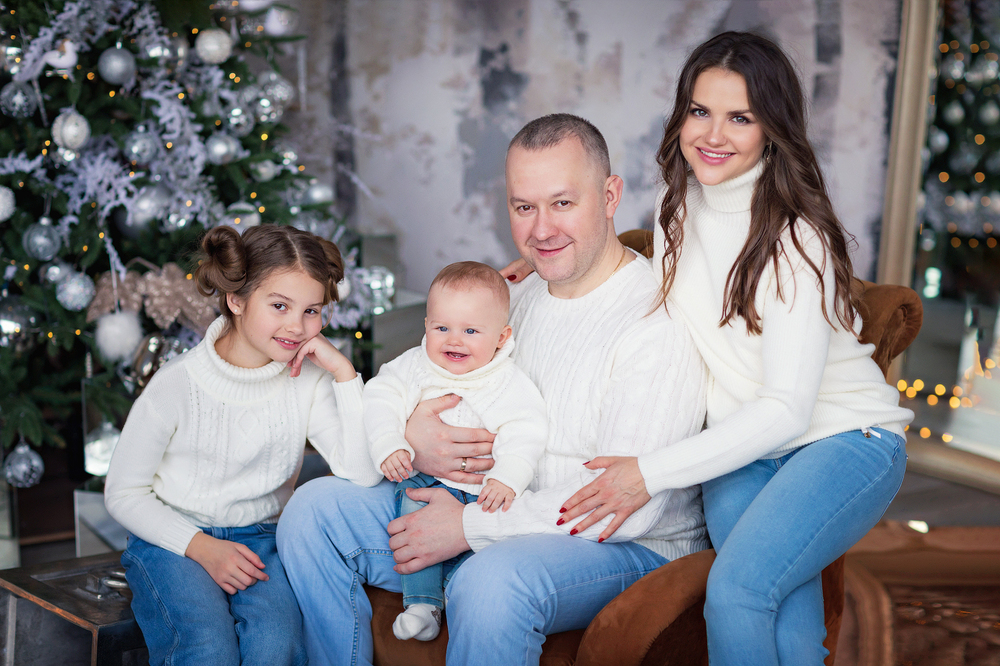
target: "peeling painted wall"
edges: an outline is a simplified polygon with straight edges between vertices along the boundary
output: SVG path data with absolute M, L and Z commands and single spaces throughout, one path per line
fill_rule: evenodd
M 795 60 L 811 98 L 811 131 L 839 215 L 860 243 L 854 257 L 858 275 L 873 275 L 885 177 L 889 110 L 899 33 L 899 0 L 435 0 L 347 0 L 347 68 L 350 79 L 350 112 L 358 131 L 355 141 L 356 171 L 371 193 L 358 195 L 355 224 L 362 230 L 398 234 L 406 287 L 423 291 L 443 264 L 470 258 L 501 267 L 517 254 L 510 239 L 504 198 L 503 161 L 507 142 L 526 121 L 548 112 L 567 111 L 588 118 L 602 130 L 609 144 L 613 171 L 624 177 L 627 192 L 615 218 L 618 231 L 651 224 L 658 177 L 654 157 L 679 69 L 690 49 L 722 29 L 755 29 L 777 40 Z

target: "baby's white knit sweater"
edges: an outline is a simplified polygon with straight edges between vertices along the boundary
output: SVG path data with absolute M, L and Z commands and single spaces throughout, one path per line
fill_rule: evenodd
M 364 420 L 375 466 L 379 467 L 389 455 L 398 450 L 406 450 L 413 460 L 414 452 L 404 438 L 406 422 L 419 402 L 449 394 L 459 395 L 463 400 L 455 407 L 438 415 L 447 425 L 470 428 L 484 428 L 495 434 L 492 455 L 496 464 L 484 475 L 482 483 L 492 478 L 507 485 L 519 496 L 533 479 L 535 467 L 546 446 L 548 426 L 545 404 L 538 390 L 524 372 L 515 365 L 511 357 L 515 344 L 513 335 L 485 366 L 461 375 L 456 375 L 433 363 L 426 353 L 426 337 L 421 346 L 412 348 L 380 368 L 379 373 L 366 384 L 363 395 Z M 482 485 L 458 483 L 445 478 L 438 478 L 445 485 L 476 495 L 482 491 Z
M 871 356 L 875 345 L 859 343 L 854 332 L 831 326 L 822 314 L 822 299 L 815 276 L 795 247 L 787 230 L 782 239 L 788 258 L 781 261 L 778 273 L 771 265 L 761 278 L 754 301 L 762 321 L 762 335 L 749 335 L 741 317 L 720 328 L 726 279 L 746 240 L 750 222 L 750 206 L 754 184 L 763 167 L 762 163 L 745 174 L 716 186 L 705 186 L 689 178 L 683 248 L 668 301 L 668 310 L 684 318 L 709 369 L 707 430 L 675 446 L 640 457 L 640 467 L 649 492 L 700 483 L 740 468 L 757 459 L 779 457 L 803 445 L 846 431 L 878 425 L 901 436 L 913 413 L 898 405 L 898 392 L 887 384 Z M 823 267 L 826 309 L 835 323 L 832 257 L 824 255 L 819 239 L 806 224 L 798 224 L 799 240 L 816 265 Z M 660 225 L 655 226 L 653 267 L 661 279 L 665 236 Z M 785 301 L 776 296 L 780 279 Z
M 238 527 L 276 520 L 291 494 L 302 463 L 306 438 L 323 455 L 336 475 L 366 486 L 376 485 L 383 477 L 372 464 L 363 430 L 360 378 L 337 384 L 330 374 L 306 360 L 299 377 L 292 378 L 285 364 L 276 361 L 257 369 L 240 368 L 227 363 L 218 354 L 214 345 L 225 324 L 221 317 L 210 326 L 202 343 L 161 367 L 133 405 L 112 459 L 105 487 L 105 506 L 116 521 L 142 539 L 182 556 L 199 527 Z
M 466 506 L 463 515 L 464 534 L 472 549 L 477 551 L 494 542 L 516 536 L 541 533 L 568 534 L 577 520 L 557 526 L 560 505 L 603 471 L 584 468 L 582 464 L 598 456 L 634 456 L 669 447 L 699 431 L 703 424 L 706 372 L 684 323 L 670 318 L 662 309 L 651 313 L 658 287 L 648 260 L 638 256 L 599 287 L 578 299 L 560 299 L 548 294 L 547 284 L 535 274 L 512 288 L 511 324 L 520 336 L 513 358 L 540 390 L 548 409 L 549 431 L 548 444 L 530 488 L 507 511 L 483 512 L 479 506 Z M 634 540 L 671 560 L 708 547 L 698 487 L 661 492 L 626 521 L 609 540 L 618 541 Z M 611 520 L 610 516 L 578 535 L 594 541 Z

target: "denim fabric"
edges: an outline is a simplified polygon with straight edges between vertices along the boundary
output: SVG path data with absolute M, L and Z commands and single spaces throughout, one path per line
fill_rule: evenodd
M 906 460 L 904 439 L 882 429 L 872 429 L 871 438 L 856 430 L 813 442 L 780 458 L 758 461 L 702 485 L 707 528 L 718 554 L 710 573 L 705 607 L 710 663 L 714 666 L 742 664 L 796 666 L 820 666 L 828 652 L 821 646 L 825 635 L 821 571 L 862 538 L 881 517 L 902 483 Z
M 204 532 L 216 538 L 244 544 L 261 558 L 270 580 L 258 582 L 230 596 L 220 588 L 200 564 L 130 535 L 121 559 L 133 596 L 132 609 L 148 646 L 151 666 L 206 666 L 258 666 L 303 665 L 307 663 L 302 636 L 301 614 L 277 554 L 275 539 L 276 526 L 271 523 L 238 528 L 203 528 Z
M 472 551 L 468 551 L 441 563 L 429 566 L 422 570 L 414 573 L 401 575 L 401 582 L 404 608 L 417 604 L 429 604 L 444 610 L 444 590 L 458 566 L 472 555 Z M 407 488 L 443 488 L 464 504 L 476 503 L 478 496 L 450 487 L 431 476 L 421 473 L 416 473 L 409 478 L 397 483 L 395 491 L 396 516 L 402 516 L 415 512 L 428 503 L 411 500 L 405 492 Z
M 507 540 L 474 553 L 456 572 L 446 589 L 449 636 L 447 662 L 450 666 L 538 664 L 545 634 L 585 627 L 604 605 L 638 579 L 667 561 L 639 544 L 600 544 L 569 536 L 538 535 Z M 372 664 L 371 605 L 361 586 L 367 584 L 397 592 L 401 591 L 400 576 L 392 570 L 393 562 L 386 526 L 394 517 L 394 484 L 387 481 L 368 489 L 329 476 L 306 483 L 292 497 L 279 521 L 278 548 L 303 612 L 306 644 L 311 666 Z

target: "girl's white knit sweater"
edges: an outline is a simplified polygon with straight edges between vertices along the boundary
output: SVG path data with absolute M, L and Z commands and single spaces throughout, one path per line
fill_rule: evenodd
M 199 527 L 236 527 L 275 521 L 290 496 L 301 465 L 307 438 L 329 463 L 334 474 L 366 486 L 376 485 L 383 477 L 372 464 L 362 424 L 361 378 L 337 384 L 330 374 L 306 360 L 299 377 L 292 378 L 285 364 L 276 361 L 257 369 L 240 368 L 227 363 L 218 354 L 214 345 L 225 324 L 221 317 L 210 326 L 202 343 L 161 367 L 133 405 L 112 459 L 105 487 L 105 503 L 111 515 L 126 529 L 148 542 L 182 555 Z
M 556 525 L 562 503 L 603 471 L 586 469 L 582 464 L 598 456 L 636 456 L 669 448 L 700 430 L 703 424 L 706 372 L 684 323 L 670 317 L 661 309 L 651 313 L 658 287 L 648 260 L 638 256 L 595 290 L 576 299 L 560 299 L 548 294 L 547 284 L 535 274 L 513 287 L 510 322 L 520 337 L 513 358 L 540 390 L 548 409 L 549 431 L 548 444 L 530 488 L 507 511 L 485 512 L 477 504 L 465 507 L 463 517 L 464 534 L 472 549 L 477 551 L 491 543 L 515 536 L 547 533 L 567 535 L 577 521 Z M 661 492 L 626 521 L 609 540 L 616 541 L 634 540 L 671 560 L 708 547 L 701 506 L 700 490 L 696 487 Z M 611 520 L 610 516 L 578 535 L 594 541 Z
M 786 231 L 782 239 L 787 255 L 776 272 L 772 266 L 762 275 L 754 301 L 762 321 L 762 335 L 749 335 L 742 317 L 720 327 L 726 278 L 746 240 L 750 222 L 750 207 L 754 184 L 764 165 L 760 164 L 749 172 L 717 186 L 704 186 L 689 178 L 683 248 L 667 304 L 669 311 L 684 317 L 709 370 L 707 430 L 675 446 L 640 457 L 640 465 L 649 493 L 703 482 L 737 469 L 757 459 L 779 457 L 796 448 L 838 433 L 878 425 L 901 436 L 913 413 L 898 405 L 898 392 L 887 384 L 871 356 L 875 345 L 861 345 L 853 331 L 831 326 L 823 315 L 818 281 Z M 826 309 L 835 323 L 832 257 L 824 254 L 820 241 L 806 224 L 796 225 L 806 252 L 823 271 Z M 655 225 L 653 267 L 661 280 L 665 237 L 661 226 Z M 776 296 L 780 280 L 784 301 Z M 860 332 L 860 318 L 854 328 Z

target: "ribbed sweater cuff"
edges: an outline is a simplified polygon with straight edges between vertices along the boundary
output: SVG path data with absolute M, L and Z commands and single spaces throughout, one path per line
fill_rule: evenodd
M 194 525 L 181 518 L 177 518 L 177 520 L 167 527 L 162 536 L 162 542 L 160 545 L 167 550 L 181 556 L 185 556 L 186 550 L 192 539 L 200 530 Z
M 493 513 L 483 511 L 480 504 L 468 504 L 463 511 L 463 528 L 465 537 L 472 551 L 477 552 L 500 538 L 500 510 Z

